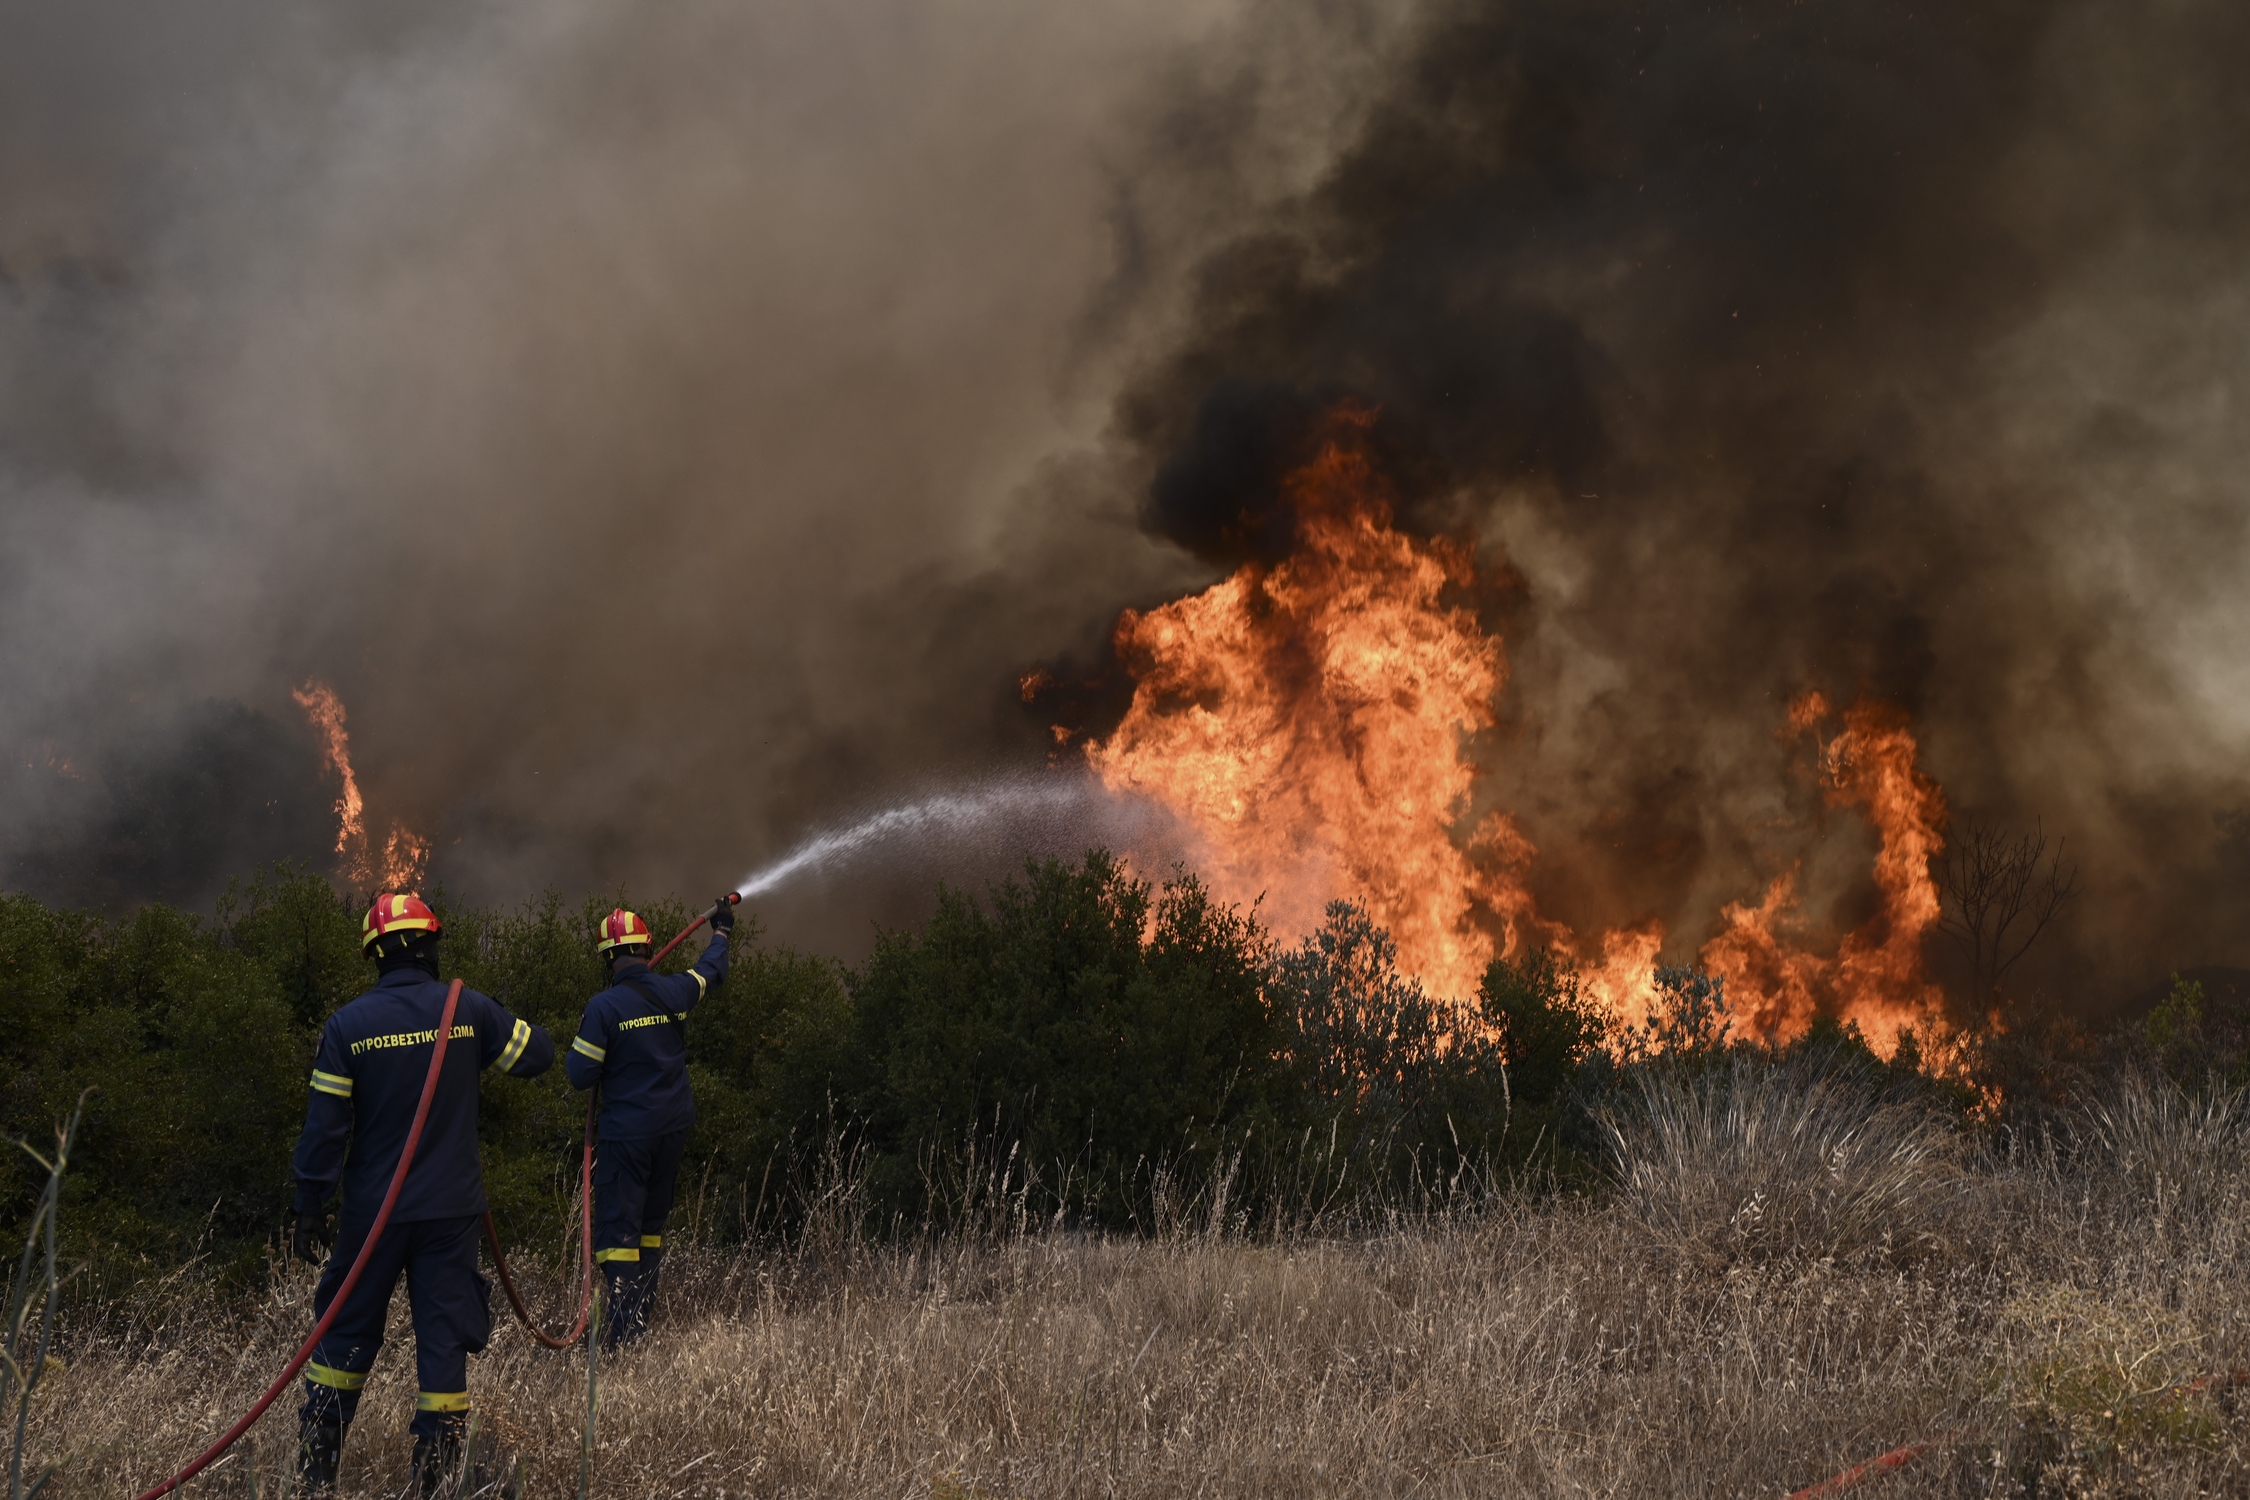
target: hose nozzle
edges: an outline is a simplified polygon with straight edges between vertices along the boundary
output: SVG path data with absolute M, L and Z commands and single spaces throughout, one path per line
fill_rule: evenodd
M 692 933 L 714 919 L 721 912 L 740 903 L 741 897 L 739 892 L 730 891 L 718 898 L 711 907 L 701 914 L 652 957 L 649 961 L 649 966 L 655 969 L 683 941 Z

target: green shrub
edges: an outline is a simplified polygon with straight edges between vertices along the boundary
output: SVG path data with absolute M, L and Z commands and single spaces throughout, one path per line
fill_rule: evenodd
M 231 882 L 218 907 L 219 935 L 270 975 L 298 1026 L 315 1034 L 327 1017 L 366 988 L 370 969 L 359 948 L 363 910 L 337 895 L 325 879 L 306 871 L 279 867 L 246 883 Z
M 1110 1226 L 1169 1226 L 1250 1212 L 1280 1222 L 1399 1208 L 1516 1179 L 1582 1179 L 1605 1153 L 1593 1119 L 1639 1076 L 1818 1061 L 1897 1082 L 1915 1075 L 1912 1053 L 1879 1065 L 1855 1033 L 1831 1026 L 1778 1053 L 1730 1038 L 1718 980 L 1695 969 L 1659 969 L 1654 1016 L 1619 1038 L 1566 964 L 1540 953 L 1489 966 L 1470 1020 L 1399 971 L 1395 944 L 1359 907 L 1337 902 L 1318 930 L 1288 949 L 1185 872 L 1153 885 L 1097 849 L 1076 862 L 1038 861 L 977 897 L 945 888 L 927 921 L 882 936 L 858 968 L 764 944 L 749 921 L 735 933 L 733 975 L 689 1020 L 687 1049 L 700 1109 L 683 1176 L 680 1226 L 717 1238 L 791 1231 L 842 1161 L 857 1175 L 854 1201 L 890 1225 L 968 1223 L 1002 1203 Z M 281 868 L 229 889 L 211 923 L 156 904 L 111 923 L 0 894 L 0 1119 L 11 1133 L 41 1137 L 95 1084 L 62 1219 L 70 1257 L 93 1264 L 79 1294 L 106 1295 L 200 1253 L 233 1283 L 255 1278 L 281 1221 L 318 1027 L 376 979 L 358 948 L 359 912 L 316 876 Z M 570 1044 L 585 1002 L 608 982 L 593 936 L 613 897 L 568 904 L 552 893 L 510 912 L 469 908 L 429 893 L 446 924 L 439 966 Z M 551 1261 L 567 1256 L 586 1106 L 559 1066 L 538 1081 L 493 1080 L 479 1112 L 486 1190 L 518 1253 Z M 1 1180 L 12 1220 L 28 1216 L 38 1186 L 20 1164 Z M 664 935 L 695 912 L 672 900 L 636 908 Z M 702 951 L 691 939 L 665 965 L 676 972 Z
M 856 1035 L 852 1003 L 843 966 L 830 959 L 756 946 L 756 927 L 746 920 L 738 930 L 734 965 L 720 997 L 694 1014 L 689 1029 L 690 1075 L 696 1096 L 698 1121 L 687 1150 L 688 1169 L 695 1173 L 693 1215 L 710 1231 L 730 1238 L 771 1222 L 818 1167 L 824 1145 L 841 1126 L 839 1094 L 854 1066 Z
M 1733 1045 L 1732 1020 L 1726 1008 L 1723 976 L 1712 974 L 1698 966 L 1658 965 L 1654 972 L 1654 995 L 1648 1016 L 1623 1030 L 1615 1048 L 1621 1063 L 1644 1064 L 1661 1059 L 1674 1066 L 1694 1067 L 1708 1064 L 1726 1056 Z
M 1290 1115 L 1345 1146 L 1338 1164 L 1364 1188 L 1397 1186 L 1403 1177 L 1450 1181 L 1465 1162 L 1487 1161 L 1504 1149 L 1510 1128 L 1510 1076 L 1495 1038 L 1467 1025 L 1455 1005 L 1427 996 L 1419 983 L 1398 971 L 1396 943 L 1360 907 L 1342 900 L 1329 905 L 1323 925 L 1273 963 L 1268 998 L 1283 1029 L 1281 1061 Z
M 937 913 L 918 931 L 886 933 L 851 985 L 858 1034 L 849 1102 L 870 1131 L 872 1182 L 880 1200 L 898 1211 L 930 1212 L 929 1157 L 980 1135 L 1100 1220 L 1120 1223 L 1147 1209 L 1150 1177 L 1161 1165 L 1196 1171 L 1272 1113 L 1276 1031 L 1261 992 L 1268 941 L 1252 920 L 1212 900 L 1201 883 L 1183 873 L 1156 890 L 1099 850 L 1075 865 L 1043 861 L 991 889 L 987 906 L 956 890 L 941 890 Z
M 28 1020 L 10 1060 L 7 1106 L 10 1133 L 42 1136 L 87 1085 L 96 1086 L 67 1190 L 63 1225 L 74 1257 L 91 1262 L 96 1286 L 133 1278 L 146 1265 L 173 1265 L 201 1251 L 230 1279 L 250 1273 L 285 1190 L 304 1078 L 305 1041 L 271 974 L 194 919 L 157 905 L 107 929 L 81 918 L 41 913 L 18 896 L 0 908 L 0 963 L 11 976 L 10 1005 Z M 25 1211 L 31 1184 L 19 1171 L 10 1181 L 12 1206 Z
M 1513 960 L 1496 959 L 1486 970 L 1479 988 L 1478 1007 L 1506 1060 L 1513 1116 L 1509 1160 L 1568 1178 L 1584 1177 L 1601 1144 L 1582 1103 L 1584 1096 L 1602 1091 L 1612 1062 L 1606 1045 L 1608 1018 L 1597 1001 L 1585 991 L 1575 970 L 1546 950 Z

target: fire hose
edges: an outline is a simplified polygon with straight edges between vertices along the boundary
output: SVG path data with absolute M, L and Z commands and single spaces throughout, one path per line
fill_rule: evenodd
M 259 1397 L 230 1429 L 183 1468 L 136 1499 L 159 1500 L 207 1468 L 249 1430 L 307 1363 L 341 1311 L 365 1269 L 374 1248 L 386 1228 L 413 1159 L 439 1082 L 463 983 L 458 977 L 450 985 L 435 1035 L 431 1062 L 400 1158 L 368 1234 L 331 1301 L 300 1348 Z M 582 1271 L 581 1301 L 570 1332 L 558 1339 L 539 1329 L 519 1294 L 504 1259 L 492 1216 L 488 1210 L 482 1220 L 498 1273 L 514 1312 L 534 1339 L 547 1348 L 571 1348 L 584 1333 L 592 1295 L 591 1192 L 596 1096 L 589 1097 L 582 1165 L 580 1202 Z M 739 893 L 730 893 L 673 938 L 650 961 L 652 969 L 723 907 L 740 903 Z
M 582 1157 L 579 1205 L 581 1264 L 582 1273 L 579 1305 L 570 1329 L 561 1336 L 549 1335 L 540 1328 L 520 1295 L 505 1258 L 492 1214 L 488 1209 L 481 1219 L 497 1275 L 517 1319 L 537 1344 L 558 1350 L 574 1347 L 585 1331 L 592 1299 L 591 1186 L 598 1099 L 598 1090 L 590 1092 L 587 1106 Z
M 712 920 L 724 908 L 739 905 L 741 898 L 740 892 L 729 892 L 682 930 L 649 960 L 649 966 L 654 969 L 683 941 L 706 923 Z
M 1817 1483 L 1792 1492 L 1786 1500 L 1824 1500 L 1906 1466 L 1937 1448 L 1942 1443 L 1959 1440 L 1964 1430 L 1956 1429 L 1935 1440 L 1907 1444 L 1885 1452 Z M 2195 1395 L 2250 1383 L 2250 1369 L 2236 1369 L 2204 1375 L 2172 1389 L 2184 1395 Z
M 1905 1467 L 1931 1450 L 1936 1445 L 1926 1442 L 1906 1445 L 1886 1452 L 1818 1483 L 1793 1492 L 1787 1500 L 1825 1500 L 1829 1496 L 1839 1494 L 1886 1473 Z

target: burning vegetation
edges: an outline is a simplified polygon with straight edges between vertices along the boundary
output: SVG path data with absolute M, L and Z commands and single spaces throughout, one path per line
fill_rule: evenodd
M 1250 563 L 1205 592 L 1120 619 L 1114 643 L 1136 686 L 1124 720 L 1085 751 L 1094 770 L 1112 790 L 1149 797 L 1176 813 L 1196 837 L 1201 867 L 1227 898 L 1245 904 L 1262 897 L 1270 921 L 1285 929 L 1308 931 L 1331 898 L 1361 899 L 1391 931 L 1408 967 L 1444 994 L 1469 995 L 1495 952 L 1514 948 L 1533 911 L 1516 873 L 1533 852 L 1503 814 L 1461 829 L 1476 773 L 1463 742 L 1493 724 L 1493 704 L 1507 676 L 1503 646 L 1446 594 L 1475 582 L 1468 550 L 1443 540 L 1419 541 L 1394 528 L 1391 504 L 1358 439 L 1373 415 L 1357 408 L 1338 414 L 1332 439 L 1285 487 L 1297 547 L 1277 564 Z
M 1655 960 L 1669 936 L 1659 915 L 1587 933 L 1541 911 L 1529 882 L 1539 852 L 1507 810 L 1477 811 L 1480 758 L 1511 753 L 1493 734 L 1507 674 L 1506 649 L 1472 605 L 1493 587 L 1466 541 L 1406 532 L 1368 442 L 1377 413 L 1349 403 L 1327 415 L 1316 454 L 1279 486 L 1290 543 L 1276 560 L 1253 559 L 1205 591 L 1120 618 L 1113 645 L 1134 690 L 1120 722 L 1084 744 L 1089 765 L 1112 791 L 1154 799 L 1186 827 L 1196 863 L 1225 899 L 1261 910 L 1281 932 L 1308 932 L 1335 898 L 1360 903 L 1397 943 L 1401 967 L 1442 997 L 1471 997 L 1491 962 L 1546 951 L 1574 966 L 1620 1025 L 1648 1016 Z M 1932 863 L 1944 849 L 1945 796 L 1921 769 L 1912 723 L 1897 707 L 1866 697 L 1838 716 L 1819 692 L 1806 692 L 1789 707 L 1787 733 L 1812 742 L 1811 768 L 1830 807 L 1855 809 L 1878 839 L 1870 914 L 1839 935 L 1800 910 L 1798 858 L 1789 851 L 1824 836 L 1818 826 L 1763 829 L 1780 871 L 1757 899 L 1729 902 L 1695 957 L 1724 983 L 1725 1006 L 1742 1032 L 1776 1044 L 1797 1038 L 1822 1014 L 1856 1026 L 1888 1057 L 1909 1027 L 1928 1037 L 1948 1030 L 1942 995 L 1925 970 L 1924 943 L 1940 913 Z
M 1070 723 L 1069 761 L 1175 809 L 1216 882 L 1301 932 L 1330 892 L 1364 899 L 1430 986 L 1458 999 L 1491 954 L 1567 950 L 1619 1016 L 1636 1013 L 1656 957 L 1709 965 L 1746 1029 L 1784 1036 L 1823 1010 L 1885 1038 L 1932 1021 L 1936 984 L 1967 1023 L 1994 1005 L 1991 955 L 1929 968 L 1930 856 L 1972 823 L 2068 833 L 2087 898 L 2004 976 L 2010 999 L 2091 1015 L 2181 967 L 2240 962 L 2250 859 L 2240 682 L 2239 350 L 2245 12 L 2203 1 L 2149 15 L 2098 5 L 1462 4 L 1278 13 L 1255 5 L 1127 64 L 1094 26 L 1068 25 L 1104 104 L 1011 44 L 970 48 L 979 84 L 901 53 L 854 77 L 868 118 L 924 122 L 920 96 L 1023 108 L 948 139 L 923 128 L 846 133 L 929 153 L 810 167 L 826 218 L 711 197 L 749 139 L 786 140 L 792 88 L 837 100 L 825 63 L 701 14 L 592 52 L 437 47 L 456 119 L 377 48 L 367 99 L 413 129 L 324 132 L 286 206 L 224 160 L 248 136 L 224 122 L 190 146 L 136 71 L 26 99 L 105 123 L 34 130 L 33 181 L 71 182 L 70 144 L 139 140 L 192 174 L 81 167 L 87 199 L 162 182 L 157 201 L 73 210 L 86 243 L 33 222 L 3 246 L 22 378 L 0 383 L 21 586 L 6 591 L 18 657 L 0 755 L 0 856 L 9 886 L 90 905 L 208 898 L 244 869 L 314 853 L 370 884 L 416 862 L 413 836 L 445 818 L 450 881 L 479 895 L 663 883 L 945 773 L 1037 762 Z M 356 786 L 318 785 L 286 699 L 226 720 L 246 660 L 330 679 L 373 617 L 414 673 L 355 675 Z M 852 897 L 776 906 L 801 941 L 844 949 L 926 909 L 929 878 L 986 879 L 1007 863 L 996 842 L 870 873 Z M 1024 727 L 990 703 L 1002 673 L 1101 651 L 1127 606 L 1113 698 Z M 392 825 L 365 731 L 417 745 L 410 830 Z M 212 85 L 179 54 L 180 88 L 270 123 L 304 100 Z M 775 72 L 774 87 L 714 95 L 669 70 L 709 56 Z M 391 597 L 426 535 L 447 538 L 427 609 Z M 695 733 L 622 736 L 601 680 Z M 711 536 L 691 558 L 616 545 L 620 514 L 651 533 Z M 143 512 L 164 522 L 127 558 L 84 529 Z M 393 523 L 344 555 L 325 518 L 364 509 Z M 24 65 L 58 78 L 107 48 L 90 42 Z M 664 610 L 590 612 L 587 599 L 658 591 Z M 653 132 L 622 144 L 599 123 L 646 107 Z M 992 170 L 989 141 L 1029 145 L 1039 162 Z M 175 377 L 197 420 L 152 421 Z M 1810 689 L 1831 712 L 1777 737 Z M 267 256 L 307 278 L 274 301 Z M 489 234 L 440 233 L 469 202 Z
M 359 722 L 418 747 L 412 808 L 466 833 L 443 968 L 561 1035 L 602 982 L 585 911 L 471 901 L 669 881 L 941 765 L 1063 764 L 1057 808 L 1160 807 L 1148 847 L 998 873 L 988 797 L 934 796 L 819 836 L 767 867 L 774 885 L 911 827 L 942 869 L 873 872 L 824 917 L 760 902 L 792 942 L 873 948 L 816 958 L 757 939 L 691 1029 L 698 1108 L 671 1325 L 603 1407 L 610 1490 L 1267 1493 L 1774 1493 L 1912 1439 L 1932 1494 L 2246 1493 L 2250 1435 L 2230 1393 L 2250 1359 L 2250 969 L 2240 914 L 2250 894 L 2240 402 L 2250 6 L 1453 1 L 1442 5 L 1203 8 L 1177 48 L 1074 48 L 1012 8 L 955 7 L 946 26 L 808 25 L 773 7 L 693 7 L 554 28 L 428 14 L 238 46 L 112 48 L 109 8 L 66 8 L 23 49 L 29 148 L 0 154 L 0 447 L 12 660 L 0 769 L 0 1125 L 35 1138 L 96 1084 L 63 1232 L 79 1324 L 27 1420 L 68 1498 L 166 1467 L 305 1310 L 271 1253 L 313 1036 L 367 980 L 352 889 L 419 885 L 430 857 L 320 679 L 267 710 L 232 702 L 245 660 L 326 672 L 379 614 L 410 673 L 353 679 Z M 557 1074 L 482 1130 L 497 1220 L 526 1246 L 559 1245 L 575 1104 Z M 561 1495 L 593 1382 L 499 1342 L 493 1417 Z M 1026 675 L 1033 745 L 988 700 L 1001 672 L 1101 641 L 1114 669 Z M 211 1277 L 211 1319 L 170 1316 L 181 1276 Z M 240 150 L 296 142 L 278 174 Z
M 351 762 L 344 704 L 331 687 L 315 679 L 292 690 L 292 697 L 321 741 L 321 769 L 338 777 L 341 787 L 335 806 L 338 828 L 335 846 L 338 876 L 352 887 L 365 890 L 411 890 L 419 885 L 430 853 L 429 842 L 399 822 L 393 822 L 378 848 L 370 836 L 365 822 L 365 806 Z
M 1925 973 L 1924 940 L 1938 920 L 1939 896 L 1931 865 L 1942 850 L 1946 812 L 1942 790 L 1917 769 L 1918 747 L 1905 717 L 1886 705 L 1863 701 L 1845 713 L 1843 731 L 1820 746 L 1819 773 L 1830 806 L 1859 808 L 1881 840 L 1872 873 L 1881 902 L 1868 920 L 1844 935 L 1834 955 L 1825 957 L 1789 942 L 1782 931 L 1800 926 L 1795 869 L 1776 878 L 1756 906 L 1732 902 L 1723 909 L 1725 927 L 1700 950 L 1703 963 L 1726 980 L 1736 1011 L 1760 1036 L 1796 1035 L 1816 1013 L 1834 1014 L 1860 1027 L 1886 1056 L 1896 1050 L 1903 1029 L 1944 1030 L 1942 995 Z M 1824 698 L 1811 692 L 1791 707 L 1791 727 L 1816 735 L 1831 714 Z

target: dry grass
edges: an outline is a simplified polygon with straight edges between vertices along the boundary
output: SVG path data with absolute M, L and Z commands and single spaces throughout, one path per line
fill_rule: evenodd
M 1915 1113 L 1807 1079 L 1748 1073 L 1657 1092 L 1614 1120 L 1624 1186 L 1596 1201 L 1503 1204 L 1477 1213 L 1274 1243 L 1189 1235 L 1139 1243 L 1051 1233 L 900 1249 L 842 1243 L 755 1259 L 682 1255 L 660 1325 L 641 1349 L 605 1368 L 594 1493 L 605 1496 L 1583 1495 L 1779 1495 L 1906 1440 L 1941 1439 L 1931 1456 L 1865 1494 L 2193 1495 L 2250 1492 L 2250 1429 L 2223 1388 L 2188 1389 L 2200 1374 L 2250 1365 L 2250 1225 L 2240 1113 L 2130 1092 L 2062 1145 L 1973 1148 Z M 61 1495 L 133 1494 L 239 1409 L 307 1321 L 305 1274 L 239 1323 L 193 1313 L 139 1347 L 83 1341 L 37 1404 L 35 1450 L 72 1455 Z M 471 1369 L 479 1406 L 542 1497 L 575 1493 L 583 1359 L 540 1352 L 510 1328 Z M 402 1315 L 347 1445 L 346 1493 L 394 1493 L 403 1483 L 412 1368 Z M 268 1418 L 261 1431 L 269 1495 L 294 1418 Z M 198 1492 L 249 1494 L 239 1462 Z

